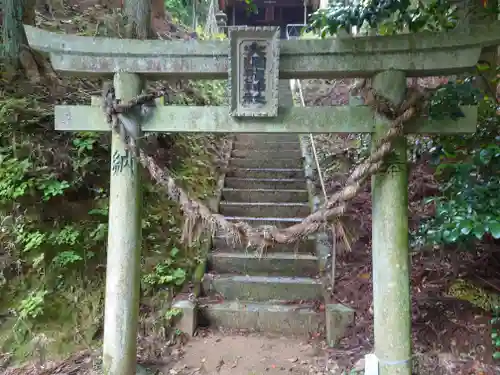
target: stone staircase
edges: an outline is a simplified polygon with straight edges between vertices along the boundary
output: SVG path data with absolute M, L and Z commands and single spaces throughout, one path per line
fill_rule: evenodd
M 341 338 L 347 326 L 353 322 L 354 311 L 342 305 L 325 302 L 324 289 L 319 278 L 319 270 L 324 266 L 325 256 L 329 251 L 322 242 L 321 235 L 293 245 L 278 245 L 259 258 L 253 249 L 246 250 L 245 245 L 235 246 L 229 245 L 224 237 L 216 236 L 208 260 L 207 269 L 202 282 L 202 294 L 196 306 L 189 301 L 181 301 L 177 306 L 183 310 L 183 330 L 192 334 L 199 322 L 222 328 L 281 334 L 287 336 L 305 336 L 322 332 L 326 334 L 327 343 L 332 346 Z M 311 184 L 307 180 L 301 144 L 297 134 L 239 134 L 235 137 L 218 211 L 230 221 L 243 221 L 254 225 L 274 225 L 283 229 L 299 222 L 311 212 L 313 199 L 308 188 Z M 294 105 L 289 81 L 280 80 L 279 88 L 280 104 L 285 107 Z
M 317 309 L 323 304 L 323 289 L 318 278 L 319 265 L 315 250 L 314 238 L 298 245 L 275 247 L 261 258 L 252 250 L 246 250 L 244 246 L 230 246 L 223 237 L 216 237 L 208 262 L 208 270 L 203 281 L 203 289 L 207 299 L 211 301 L 201 305 L 201 311 L 213 325 L 227 328 L 271 332 L 289 335 L 305 335 L 322 330 L 324 325 L 324 314 Z M 299 222 L 311 212 L 299 139 L 296 134 L 241 134 L 236 136 L 223 191 L 219 212 L 229 220 L 249 222 L 253 225 L 274 225 L 284 228 Z

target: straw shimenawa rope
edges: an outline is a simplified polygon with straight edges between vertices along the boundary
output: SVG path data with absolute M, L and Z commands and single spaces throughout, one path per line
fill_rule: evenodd
M 159 166 L 152 156 L 148 155 L 140 145 L 131 137 L 121 137 L 128 140 L 128 147 L 144 168 L 148 170 L 152 178 L 160 185 L 164 187 L 170 199 L 179 204 L 184 216 L 184 225 L 182 237 L 183 242 L 190 244 L 198 240 L 203 233 L 223 235 L 230 244 L 243 244 L 249 247 L 257 247 L 259 251 L 277 244 L 290 244 L 295 243 L 325 228 L 331 218 L 343 215 L 346 211 L 347 203 L 358 194 L 369 177 L 382 169 L 385 159 L 392 151 L 392 144 L 394 139 L 402 135 L 404 124 L 419 114 L 426 99 L 426 94 L 415 91 L 408 91 L 407 98 L 399 108 L 395 108 L 387 101 L 370 88 L 365 80 L 356 89 L 364 98 L 365 104 L 370 106 L 376 111 L 390 120 L 391 124 L 389 131 L 376 145 L 370 156 L 353 171 L 342 190 L 332 196 L 315 212 L 305 218 L 299 223 L 283 229 L 265 225 L 254 227 L 244 222 L 231 222 L 225 219 L 222 215 L 211 212 L 209 208 L 201 202 L 191 198 L 183 189 L 179 187 L 169 171 Z M 113 99 L 113 105 L 105 109 L 109 120 L 118 131 L 124 132 L 124 126 L 117 127 L 118 122 L 126 120 L 127 108 L 139 105 L 146 100 L 150 100 L 153 96 L 149 94 L 137 98 L 127 103 L 119 104 Z

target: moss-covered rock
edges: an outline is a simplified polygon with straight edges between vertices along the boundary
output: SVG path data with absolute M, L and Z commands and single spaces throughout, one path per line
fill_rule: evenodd
M 483 288 L 467 280 L 457 279 L 450 286 L 448 290 L 449 295 L 458 299 L 469 302 L 469 303 L 486 311 L 494 311 L 500 308 L 500 295 L 486 290 Z

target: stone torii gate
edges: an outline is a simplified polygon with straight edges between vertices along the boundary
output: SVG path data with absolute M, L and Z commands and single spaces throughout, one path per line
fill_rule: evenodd
M 500 44 L 500 22 L 486 27 L 478 27 L 465 31 L 315 40 L 295 40 L 279 41 L 276 30 L 269 28 L 243 28 L 232 31 L 228 41 L 177 41 L 110 39 L 57 34 L 25 26 L 30 47 L 50 55 L 53 69 L 75 75 L 113 77 L 117 98 L 127 101 L 142 91 L 142 79 L 227 79 L 231 97 L 228 106 L 157 106 L 149 119 L 141 124 L 140 132 L 261 133 L 372 133 L 375 141 L 384 136 L 389 127 L 388 120 L 379 117 L 369 106 L 301 107 L 282 108 L 276 91 L 279 79 L 327 79 L 353 77 L 373 77 L 373 88 L 397 107 L 404 99 L 407 77 L 456 74 L 474 68 L 483 47 Z M 372 177 L 373 210 L 373 270 L 375 337 L 375 351 L 381 374 L 411 374 L 411 317 L 410 313 L 406 142 L 405 137 L 400 137 L 395 148 L 396 158 L 391 160 L 390 173 L 381 173 Z M 138 295 L 140 248 L 140 184 L 136 163 L 127 152 L 118 134 L 113 132 L 104 341 L 103 357 L 106 375 L 129 375 L 134 372 L 138 313 Z M 101 106 L 101 98 L 96 98 L 91 106 L 55 106 L 55 129 L 62 131 L 111 131 Z M 417 119 L 405 127 L 406 133 L 450 134 L 475 132 L 477 113 L 476 107 L 464 107 L 465 118 L 436 121 L 424 118 Z M 242 60 L 253 56 L 254 60 L 244 65 Z M 256 82 L 265 83 L 265 88 L 252 86 Z

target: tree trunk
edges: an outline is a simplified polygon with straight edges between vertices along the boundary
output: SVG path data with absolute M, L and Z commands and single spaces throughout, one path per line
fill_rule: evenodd
M 4 0 L 3 25 L 2 36 L 4 45 L 3 54 L 5 67 L 4 67 L 7 79 L 13 79 L 20 75 L 24 76 L 35 82 L 41 81 L 42 76 L 46 76 L 51 79 L 58 79 L 49 62 L 44 59 L 42 55 L 30 49 L 28 43 L 23 24 L 35 25 L 35 10 L 36 0 Z
M 151 25 L 152 16 L 151 15 L 151 0 L 147 1 L 129 0 L 124 0 L 123 2 L 125 14 L 127 15 L 129 24 L 128 22 L 127 38 L 138 39 L 147 39 L 151 37 L 152 30 Z
M 35 11 L 37 7 L 37 0 L 21 0 L 20 3 L 23 3 L 22 12 L 22 22 L 23 24 L 35 26 Z
M 152 0 L 152 14 L 153 18 L 158 18 L 162 20 L 166 19 L 165 18 L 165 5 L 164 0 Z
M 3 25 L 2 36 L 4 49 L 3 49 L 5 68 L 9 73 L 17 72 L 21 67 L 20 58 L 22 47 L 23 45 L 27 45 L 26 37 L 23 26 L 24 17 L 23 6 L 28 1 L 24 1 L 19 4 L 19 0 L 4 0 Z

